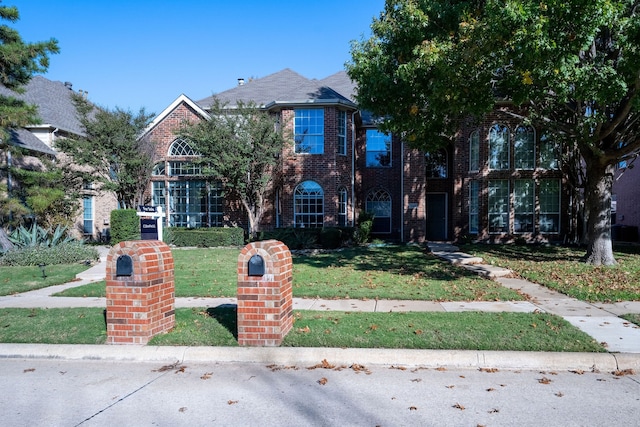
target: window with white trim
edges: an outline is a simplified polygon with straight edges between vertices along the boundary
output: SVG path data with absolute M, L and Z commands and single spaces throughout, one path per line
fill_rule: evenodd
M 338 154 L 343 155 L 347 154 L 347 111 L 338 110 L 337 114 L 338 142 L 337 149 Z
M 488 211 L 489 233 L 509 233 L 509 180 L 488 180 Z
M 366 198 L 365 210 L 366 212 L 374 215 L 372 230 L 372 233 L 391 233 L 391 217 L 392 209 L 391 198 L 389 192 L 383 189 L 379 189 L 369 192 Z
M 489 134 L 489 168 L 495 170 L 505 170 L 510 168 L 509 156 L 510 154 L 510 139 L 508 127 L 500 124 L 496 124 L 491 127 Z
M 479 130 L 475 130 L 477 131 L 472 132 L 469 139 L 469 171 L 478 171 L 480 168 L 480 134 Z
M 469 233 L 473 234 L 477 234 L 479 231 L 479 180 L 471 180 L 469 187 Z
M 560 179 L 541 179 L 539 183 L 539 203 L 540 207 L 539 226 L 540 232 L 545 233 L 560 233 Z
M 188 180 L 186 181 L 175 181 L 169 182 L 169 224 L 173 227 L 186 227 L 190 228 L 203 227 L 219 227 L 223 225 L 223 197 L 220 185 L 200 180 Z
M 528 126 L 518 126 L 515 131 L 514 152 L 514 161 L 516 169 L 531 170 L 535 168 L 535 133 L 532 127 Z
M 338 190 L 338 225 L 344 228 L 347 224 L 347 216 L 348 198 L 348 194 L 346 188 L 342 187 Z
M 323 226 L 324 212 L 323 208 L 324 204 L 324 193 L 322 187 L 314 181 L 304 181 L 295 188 L 294 195 L 294 226 L 304 228 L 319 228 Z
M 529 233 L 534 231 L 535 190 L 534 181 L 531 179 L 519 179 L 514 181 L 513 207 L 514 211 L 514 233 Z
M 294 149 L 295 153 L 312 154 L 324 154 L 324 109 L 315 108 L 317 109 L 294 109 L 294 141 L 295 145 Z
M 94 197 L 87 195 L 83 197 L 83 233 L 88 235 L 92 235 L 94 231 Z
M 199 156 L 200 154 L 190 145 L 188 141 L 182 138 L 177 138 L 179 139 L 174 140 L 170 146 L 168 154 L 170 156 Z

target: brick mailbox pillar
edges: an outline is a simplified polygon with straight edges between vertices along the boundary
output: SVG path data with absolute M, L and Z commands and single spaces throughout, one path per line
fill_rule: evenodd
M 169 330 L 175 326 L 175 296 L 174 263 L 170 247 L 161 241 L 142 240 L 121 242 L 113 247 L 107 257 L 106 274 L 106 304 L 107 344 L 146 344 L 155 335 Z
M 238 258 L 237 320 L 238 328 L 238 341 L 240 346 L 278 346 L 286 335 L 291 329 L 293 324 L 292 307 L 292 264 L 290 251 L 284 243 L 274 240 L 252 242 L 243 248 Z

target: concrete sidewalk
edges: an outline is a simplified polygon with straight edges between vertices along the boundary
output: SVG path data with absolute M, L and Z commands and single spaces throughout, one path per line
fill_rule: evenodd
M 542 286 L 520 279 L 512 278 L 512 273 L 508 270 L 482 263 L 481 259 L 460 252 L 454 245 L 430 243 L 429 247 L 433 254 L 456 265 L 497 281 L 506 287 L 516 290 L 527 297 L 528 301 L 464 302 L 404 301 L 398 300 L 329 300 L 293 298 L 294 309 L 309 310 L 369 311 L 374 312 L 427 311 L 455 312 L 468 311 L 507 312 L 546 312 L 560 316 L 607 347 L 609 353 L 625 353 L 610 359 L 612 355 L 570 355 L 577 361 L 586 358 L 591 363 L 596 358 L 605 358 L 617 364 L 622 356 L 628 365 L 640 367 L 640 327 L 617 317 L 626 313 L 640 313 L 640 302 L 623 302 L 614 304 L 588 303 L 571 298 Z M 0 307 L 43 308 L 78 307 L 106 307 L 105 298 L 74 298 L 54 297 L 50 295 L 65 289 L 105 279 L 105 263 L 109 248 L 101 248 L 101 262 L 77 276 L 77 281 L 20 294 L 0 297 Z M 236 298 L 176 298 L 176 308 L 191 307 L 214 307 L 224 304 L 236 304 Z M 447 359 L 453 354 L 465 354 L 461 365 L 469 365 L 468 357 L 474 360 L 487 360 L 487 352 L 447 352 Z M 564 361 L 566 356 L 555 355 L 550 359 L 547 354 L 540 363 L 549 365 L 559 358 Z M 272 350 L 264 352 L 272 355 L 289 350 Z M 514 352 L 507 352 L 502 364 L 512 357 Z M 4 349 L 9 350 L 6 345 L 0 345 L 0 359 Z M 246 349 L 231 352 L 246 355 Z M 388 352 L 377 350 L 368 353 L 384 354 Z M 503 359 L 494 354 L 488 359 Z M 533 356 L 521 354 L 528 361 Z M 530 362 L 516 364 L 529 366 Z M 400 353 L 394 349 L 394 354 Z

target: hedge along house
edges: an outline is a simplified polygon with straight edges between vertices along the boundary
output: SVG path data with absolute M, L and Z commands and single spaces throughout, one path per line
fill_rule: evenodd
M 12 150 L 2 150 L 0 162 L 2 174 L 0 178 L 6 184 L 9 192 L 18 184 L 12 179 L 11 168 L 18 168 L 41 171 L 44 166 L 42 162 L 43 156 L 58 163 L 66 161 L 65 155 L 56 150 L 56 140 L 73 135 L 82 135 L 83 131 L 72 98 L 73 93 L 86 96 L 86 91 L 74 92 L 70 82 L 51 81 L 41 76 L 34 76 L 24 88 L 24 93 L 17 93 L 0 85 L 0 95 L 17 98 L 37 107 L 41 123 L 10 130 L 10 138 L 8 142 L 13 148 Z M 91 181 L 83 184 L 82 198 L 78 206 L 78 213 L 72 230 L 77 238 L 98 239 L 109 226 L 110 212 L 117 207 L 115 195 L 109 192 L 102 192 Z
M 378 130 L 375 118 L 358 108 L 354 96 L 356 87 L 344 71 L 321 80 L 307 79 L 288 68 L 263 78 L 246 81 L 239 79 L 238 85 L 214 96 L 232 108 L 238 101 L 252 101 L 276 115 L 292 136 L 282 155 L 282 176 L 271 192 L 261 228 L 354 226 L 361 211 L 374 214 L 373 236 L 380 238 L 408 242 L 456 240 L 466 235 L 486 240 L 504 240 L 518 236 L 528 239 L 561 240 L 568 223 L 568 198 L 563 196 L 564 184 L 555 145 L 498 108 L 477 125 L 464 124 L 454 142 L 444 149 L 431 153 L 410 148 L 398 135 L 386 135 Z M 176 227 L 247 226 L 246 217 L 235 200 L 225 200 L 219 185 L 204 178 L 193 161 L 198 155 L 188 142 L 175 137 L 182 121 L 206 120 L 214 98 L 210 97 L 194 102 L 182 94 L 152 122 L 144 134 L 156 142 L 156 161 L 150 190 L 154 204 L 165 208 L 167 225 Z

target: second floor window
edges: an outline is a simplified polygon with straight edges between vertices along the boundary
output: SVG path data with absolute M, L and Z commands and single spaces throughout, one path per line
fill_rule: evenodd
M 347 154 L 347 115 L 346 111 L 337 111 L 338 119 L 337 123 L 338 131 L 338 143 L 337 150 L 338 154 L 345 155 Z
M 516 130 L 515 134 L 514 149 L 514 158 L 515 168 L 529 170 L 534 169 L 535 159 L 535 135 L 532 127 L 519 126 Z
M 425 154 L 426 170 L 426 178 L 447 178 L 447 154 L 445 150 L 439 150 L 434 152 Z
M 489 169 L 502 170 L 509 169 L 510 166 L 509 161 L 509 146 L 510 144 L 509 129 L 503 125 L 497 124 L 492 126 L 489 133 Z
M 470 135 L 469 142 L 469 151 L 470 149 L 469 158 L 469 171 L 478 171 L 480 168 L 480 134 L 478 130 L 476 130 Z
M 324 154 L 324 109 L 295 109 L 294 130 L 295 153 L 314 154 Z
M 375 129 L 368 129 L 366 132 L 366 167 L 391 167 L 391 149 L 392 139 L 391 135 L 387 135 Z

